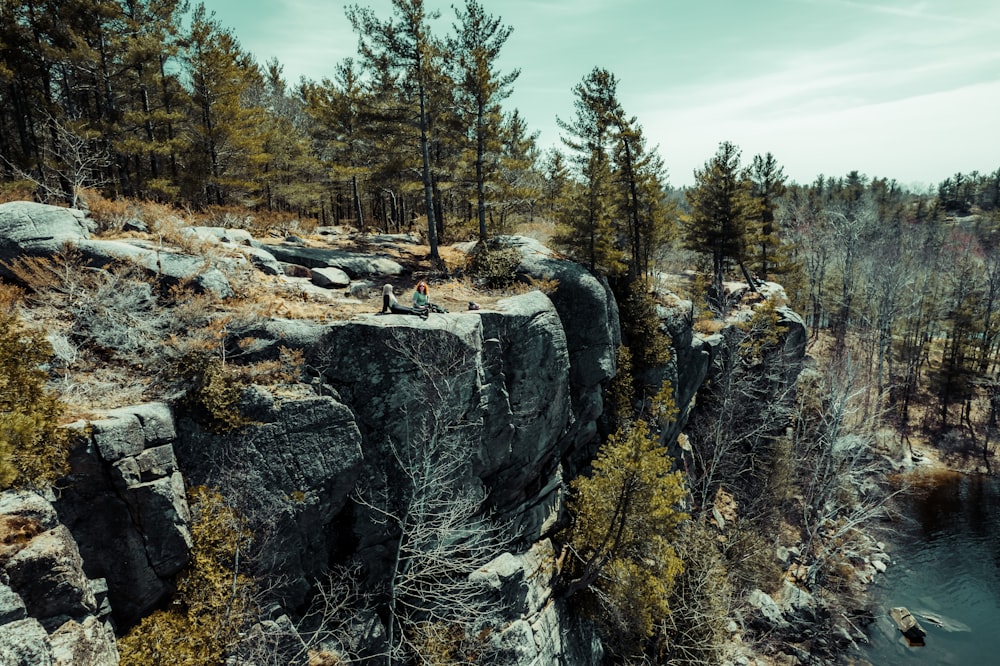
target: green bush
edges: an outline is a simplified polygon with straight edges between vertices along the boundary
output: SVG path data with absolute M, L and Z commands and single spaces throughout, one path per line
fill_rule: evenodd
M 42 366 L 52 358 L 52 348 L 39 332 L 26 330 L 14 315 L 0 311 L 0 490 L 15 486 L 42 486 L 50 484 L 66 472 L 69 441 L 68 431 L 58 426 L 63 413 L 63 405 L 45 387 L 47 375 Z
M 629 653 L 652 635 L 657 621 L 669 612 L 668 601 L 674 580 L 684 568 L 672 545 L 679 525 L 689 517 L 678 508 L 685 493 L 684 479 L 679 472 L 672 471 L 673 463 L 645 422 L 640 420 L 610 436 L 599 451 L 590 475 L 577 477 L 571 484 L 572 492 L 568 507 L 573 523 L 565 535 L 567 551 L 573 555 L 565 565 L 563 573 L 568 581 L 563 594 L 568 597 L 583 591 L 583 608 L 602 626 L 608 647 L 619 653 Z
M 517 271 L 521 258 L 521 253 L 517 248 L 501 244 L 495 241 L 488 241 L 484 243 L 479 243 L 470 258 L 468 269 L 470 274 L 481 282 L 484 287 L 500 289 L 511 286 L 517 279 Z
M 118 642 L 122 666 L 221 666 L 239 641 L 242 633 L 257 614 L 253 599 L 253 581 L 239 570 L 240 554 L 245 555 L 249 548 L 249 533 L 242 517 L 226 503 L 216 491 L 197 486 L 188 492 L 194 521 L 191 530 L 194 543 L 189 564 L 178 578 L 176 594 L 169 609 L 156 611 L 145 618 Z
M 656 302 L 643 280 L 634 280 L 627 286 L 627 290 L 620 302 L 620 319 L 623 332 L 632 354 L 633 363 L 637 366 L 637 371 L 647 368 L 665 365 L 671 359 L 671 337 L 661 330 L 660 320 L 656 311 Z

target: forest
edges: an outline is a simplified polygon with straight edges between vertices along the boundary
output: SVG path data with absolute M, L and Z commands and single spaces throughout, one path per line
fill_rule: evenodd
M 865 372 L 865 412 L 875 420 L 891 419 L 906 436 L 914 426 L 962 432 L 986 453 L 995 416 L 993 380 L 998 350 L 1000 267 L 994 248 L 1000 198 L 1000 172 L 956 174 L 928 192 L 909 192 L 889 177 L 819 175 L 809 184 L 788 183 L 774 155 L 755 156 L 742 165 L 739 147 L 723 141 L 686 192 L 668 186 L 665 157 L 646 145 L 640 121 L 621 108 L 615 73 L 596 67 L 571 91 L 574 116 L 560 120 L 563 148 L 541 151 L 518 110 L 503 107 L 520 73 L 498 71 L 498 56 L 513 28 L 472 0 L 456 8 L 451 33 L 433 34 L 429 14 L 420 0 L 399 0 L 389 18 L 356 4 L 345 13 L 359 37 L 358 56 L 334 64 L 329 79 L 288 84 L 277 61 L 260 64 L 206 8 L 181 0 L 30 2 L 13 0 L 0 6 L 0 178 L 4 199 L 29 198 L 72 205 L 89 189 L 109 198 L 156 201 L 234 221 L 251 216 L 262 226 L 300 217 L 385 232 L 418 227 L 436 258 L 438 243 L 490 237 L 528 225 L 549 226 L 564 250 L 605 275 L 632 277 L 690 265 L 693 249 L 713 279 L 708 288 L 720 294 L 725 273 L 736 266 L 784 284 L 794 306 L 808 319 L 813 336 L 830 335 L 833 350 Z M 934 409 L 913 410 L 919 395 L 935 399 Z
M 395 0 L 389 17 L 355 4 L 345 12 L 358 37 L 357 55 L 332 65 L 329 79 L 288 83 L 279 61 L 260 63 L 205 7 L 182 0 L 8 0 L 0 8 L 0 202 L 24 199 L 101 210 L 110 232 L 133 201 L 173 207 L 209 224 L 249 228 L 257 236 L 282 235 L 301 226 L 340 225 L 365 233 L 417 233 L 441 271 L 440 245 L 520 234 L 537 237 L 608 281 L 622 307 L 621 378 L 607 388 L 616 410 L 595 470 L 612 475 L 638 456 L 663 456 L 647 426 L 674 417 L 671 394 L 631 380 L 669 360 L 660 331 L 653 329 L 655 290 L 667 276 L 687 276 L 670 287 L 692 302 L 696 330 L 710 336 L 744 295 L 778 282 L 809 330 L 809 349 L 822 369 L 791 392 L 775 357 L 777 317 L 765 308 L 737 329 L 732 356 L 720 359 L 721 374 L 702 397 L 684 438 L 698 454 L 688 471 L 694 511 L 708 514 L 725 486 L 751 525 L 724 554 L 717 553 L 702 521 L 678 528 L 685 516 L 673 510 L 679 496 L 669 471 L 642 465 L 654 477 L 642 490 L 664 503 L 661 525 L 622 510 L 622 519 L 641 521 L 631 538 L 649 550 L 650 534 L 665 530 L 672 538 L 655 544 L 661 571 L 629 588 L 602 591 L 641 616 L 615 649 L 654 652 L 649 641 L 669 635 L 674 656 L 698 664 L 698 644 L 715 645 L 727 610 L 699 590 L 731 571 L 743 593 L 771 572 L 751 554 L 782 524 L 781 507 L 801 503 L 805 537 L 820 555 L 810 584 L 827 583 L 847 549 L 847 531 L 876 515 L 858 491 L 848 515 L 822 513 L 844 498 L 837 475 L 865 473 L 863 461 L 843 467 L 821 448 L 849 433 L 890 448 L 932 447 L 955 468 L 993 470 L 1000 431 L 1000 171 L 958 173 L 926 191 L 910 191 L 890 177 L 865 174 L 819 175 L 810 183 L 789 182 L 775 154 L 744 156 L 739 146 L 723 139 L 688 188 L 673 188 L 666 177 L 670 158 L 647 144 L 642 124 L 619 101 L 617 74 L 596 66 L 568 93 L 573 115 L 558 120 L 562 146 L 544 150 L 517 109 L 505 106 L 520 72 L 499 70 L 498 58 L 513 28 L 474 0 L 455 7 L 448 34 L 435 34 L 422 0 Z M 578 553 L 592 553 L 569 566 L 568 595 L 598 585 L 598 565 L 619 560 L 585 541 L 601 539 L 600 526 L 566 540 Z M 578 525 L 585 524 L 614 483 L 596 477 L 574 481 Z M 789 461 L 807 459 L 830 467 L 796 467 Z

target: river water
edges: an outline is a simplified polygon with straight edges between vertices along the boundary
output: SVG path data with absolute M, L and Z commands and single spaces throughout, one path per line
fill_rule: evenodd
M 913 477 L 914 484 L 900 500 L 904 518 L 899 522 L 898 532 L 886 539 L 892 546 L 893 563 L 872 591 L 877 600 L 876 621 L 867 629 L 872 642 L 859 655 L 876 666 L 935 664 L 979 666 L 1000 665 L 1000 479 L 952 474 L 936 474 Z M 906 606 L 928 634 L 925 647 L 910 647 L 888 615 L 888 609 L 895 606 Z

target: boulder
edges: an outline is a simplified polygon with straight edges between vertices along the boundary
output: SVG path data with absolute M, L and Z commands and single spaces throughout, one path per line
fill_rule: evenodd
M 304 278 L 309 279 L 311 276 L 311 270 L 305 266 L 291 262 L 279 261 L 279 265 L 282 271 L 282 274 L 290 278 Z M 273 256 L 270 252 L 267 253 Z
M 237 249 L 247 257 L 252 266 L 261 272 L 267 275 L 284 275 L 285 273 L 281 263 L 269 252 L 261 248 L 249 246 L 241 246 Z
M 311 274 L 311 280 L 313 284 L 321 287 L 333 289 L 340 289 L 345 288 L 350 285 L 351 279 L 344 271 L 338 268 L 330 267 L 321 267 L 312 269 Z
M 9 272 L 2 264 L 24 256 L 49 256 L 59 253 L 65 243 L 75 243 L 89 238 L 89 230 L 84 212 L 80 210 L 22 201 L 17 201 L 0 204 L 0 276 L 11 278 Z
M 38 494 L 25 490 L 8 490 L 0 493 L 0 516 L 8 519 L 22 519 L 18 522 L 29 521 L 34 525 L 31 533 L 36 533 L 52 529 L 58 525 L 59 521 L 56 511 L 50 503 Z
M 383 277 L 399 275 L 404 272 L 401 265 L 388 257 L 337 249 L 309 247 L 298 244 L 284 243 L 280 245 L 261 244 L 255 241 L 253 245 L 269 252 L 280 262 L 304 266 L 311 269 L 332 267 L 341 269 L 352 279 L 371 277 Z
M 172 251 L 160 251 L 125 241 L 103 240 L 81 240 L 74 243 L 91 265 L 103 267 L 117 261 L 131 261 L 144 268 L 150 275 L 164 279 L 170 284 L 189 283 L 198 291 L 211 294 L 222 299 L 233 297 L 234 293 L 226 277 L 220 270 L 209 265 L 205 257 L 184 254 Z
M 180 233 L 185 236 L 193 237 L 200 240 L 213 242 L 226 243 L 249 246 L 253 238 L 249 231 L 241 229 L 236 229 L 220 227 L 200 226 L 181 227 Z
M 130 626 L 171 592 L 174 575 L 187 563 L 192 542 L 189 526 L 190 517 L 184 485 L 172 448 L 176 435 L 173 416 L 169 407 L 162 403 L 148 403 L 108 411 L 99 419 L 77 427 L 80 431 L 79 443 L 70 453 L 70 472 L 56 505 L 60 518 L 75 537 L 84 560 L 87 573 L 91 578 L 104 579 L 114 616 L 120 626 Z
M 25 619 L 27 616 L 27 612 L 23 600 L 6 584 L 0 582 L 0 625 Z
M 806 627 L 814 625 L 817 621 L 819 605 L 814 596 L 804 589 L 785 578 L 782 587 L 779 606 L 785 619 L 797 627 Z
M 47 633 L 40 623 L 35 618 L 28 618 L 0 625 L 0 656 L 3 666 L 53 666 L 51 647 Z
M 8 578 L 10 587 L 23 601 L 28 614 L 37 619 L 45 626 L 57 627 L 69 618 L 82 618 L 97 611 L 96 602 L 83 569 L 83 562 L 76 544 L 66 526 L 60 525 L 34 537 L 3 566 Z
M 119 656 L 114 638 L 114 634 L 108 626 L 91 616 L 80 622 L 69 620 L 49 636 L 53 666 L 119 666 Z
M 926 632 L 906 607 L 894 607 L 889 610 L 890 616 L 896 624 L 898 629 L 904 636 L 911 646 L 921 646 L 925 645 L 925 640 Z
M 118 658 L 113 630 L 104 620 L 94 591 L 103 589 L 101 583 L 88 580 L 83 570 L 83 562 L 75 543 L 66 527 L 54 521 L 55 511 L 44 499 L 31 493 L 9 491 L 0 494 L 0 533 L 7 537 L 0 548 L 0 663 L 29 665 L 50 664 L 61 666 L 117 666 Z
M 753 608 L 757 609 L 757 614 L 752 621 L 766 631 L 775 630 L 787 630 L 792 627 L 785 619 L 780 608 L 771 596 L 759 589 L 753 589 L 748 596 L 747 600 Z

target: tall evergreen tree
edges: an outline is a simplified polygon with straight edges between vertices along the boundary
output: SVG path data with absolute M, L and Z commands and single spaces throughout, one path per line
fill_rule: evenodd
M 455 6 L 455 12 L 459 22 L 455 27 L 456 36 L 450 43 L 450 51 L 457 56 L 458 74 L 456 78 L 466 110 L 473 117 L 472 132 L 475 143 L 475 173 L 477 213 L 480 240 L 487 241 L 486 210 L 486 190 L 487 172 L 491 166 L 487 161 L 487 149 L 489 141 L 497 139 L 495 124 L 488 122 L 490 114 L 498 115 L 500 102 L 512 93 L 511 86 L 520 74 L 518 69 L 502 75 L 495 67 L 501 49 L 511 33 L 513 27 L 502 25 L 500 18 L 485 13 L 483 6 L 476 0 L 466 0 L 464 10 Z
M 727 268 L 734 262 L 741 265 L 745 254 L 748 222 L 755 213 L 755 204 L 752 197 L 751 183 L 744 168 L 740 164 L 740 149 L 729 141 L 721 143 L 715 156 L 700 170 L 695 170 L 695 187 L 687 191 L 687 200 L 691 210 L 690 218 L 684 230 L 684 242 L 689 249 L 711 255 L 714 296 L 724 308 L 723 281 Z
M 381 21 L 370 8 L 354 5 L 348 8 L 347 15 L 354 29 L 359 35 L 359 51 L 366 64 L 371 67 L 384 66 L 388 71 L 397 72 L 403 77 L 404 88 L 417 104 L 416 124 L 419 134 L 422 173 L 430 255 L 434 259 L 439 259 L 437 228 L 435 217 L 431 171 L 430 139 L 428 124 L 430 111 L 428 107 L 429 87 L 436 62 L 433 54 L 439 50 L 437 41 L 432 34 L 429 22 L 440 15 L 435 12 L 427 12 L 423 0 L 392 0 L 393 18 Z
M 187 128 L 196 139 L 185 176 L 188 195 L 197 203 L 232 203 L 257 204 L 263 196 L 257 188 L 258 176 L 267 156 L 263 151 L 263 137 L 260 131 L 264 118 L 263 109 L 245 103 L 249 92 L 262 86 L 262 74 L 252 58 L 244 52 L 233 33 L 220 25 L 213 15 L 208 14 L 203 5 L 199 5 L 194 12 L 185 46 L 185 59 L 189 72 L 193 106 Z
M 307 83 L 302 86 L 302 94 L 306 104 L 307 112 L 314 122 L 312 131 L 317 153 L 326 166 L 334 181 L 347 183 L 354 219 L 359 230 L 366 228 L 362 200 L 362 184 L 371 174 L 370 164 L 373 160 L 373 133 L 368 129 L 376 124 L 371 107 L 371 95 L 362 78 L 362 73 L 353 59 L 347 58 L 336 66 L 333 80 L 324 80 L 321 84 Z
M 580 180 L 581 194 L 560 211 L 559 217 L 567 231 L 560 239 L 569 251 L 588 264 L 592 270 L 600 269 L 609 274 L 620 274 L 625 270 L 624 256 L 618 243 L 616 227 L 614 221 L 612 170 L 610 151 L 613 139 L 614 120 L 621 112 L 617 96 L 617 78 L 606 69 L 596 68 L 573 88 L 575 115 L 571 121 L 557 120 L 557 124 L 566 133 L 561 137 L 563 144 L 573 152 L 571 159 Z
M 777 274 L 787 272 L 788 257 L 778 233 L 775 212 L 779 201 L 785 192 L 785 177 L 783 169 L 769 151 L 765 156 L 755 155 L 748 175 L 752 184 L 752 194 L 757 203 L 757 213 L 748 230 L 748 260 L 763 280 L 767 280 Z

